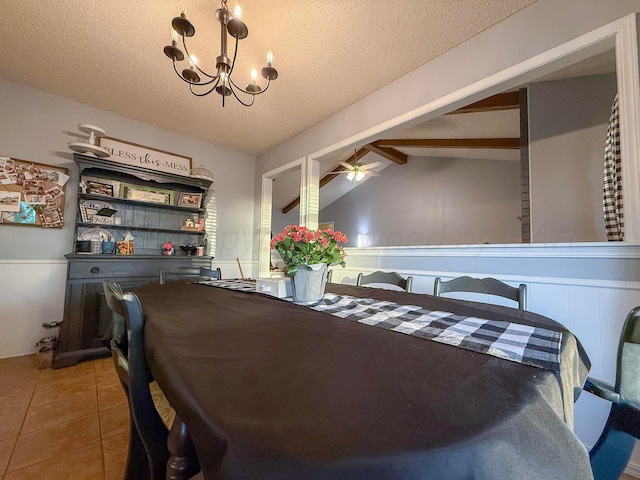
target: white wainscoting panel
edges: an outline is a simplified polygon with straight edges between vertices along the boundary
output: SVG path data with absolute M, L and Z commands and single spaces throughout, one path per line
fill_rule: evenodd
M 40 325 L 56 321 L 62 321 L 64 309 L 64 298 L 67 264 L 66 260 L 57 261 L 45 260 L 2 260 L 0 264 L 0 358 L 24 355 L 36 352 L 35 344 L 41 337 L 59 333 L 58 329 L 46 330 Z
M 458 276 L 494 277 L 514 286 L 524 282 L 528 287 L 528 310 L 550 317 L 570 329 L 582 343 L 592 363 L 591 376 L 614 383 L 617 346 L 622 325 L 628 312 L 640 303 L 640 246 L 634 244 L 586 243 L 567 245 L 487 245 L 451 247 L 434 246 L 418 247 L 390 247 L 348 248 L 347 268 L 334 267 L 333 282 L 354 284 L 358 273 L 370 273 L 376 270 L 396 271 L 403 276 L 414 276 L 414 293 L 432 294 L 434 279 L 440 275 L 444 280 Z M 575 433 L 589 449 L 593 445 L 604 427 L 610 404 L 584 392 L 575 405 Z M 636 448 L 626 472 L 636 475 L 640 472 L 640 449 Z M 479 301 L 488 301 L 487 296 L 460 295 L 456 297 Z M 515 303 L 493 297 L 492 302 L 511 306 Z

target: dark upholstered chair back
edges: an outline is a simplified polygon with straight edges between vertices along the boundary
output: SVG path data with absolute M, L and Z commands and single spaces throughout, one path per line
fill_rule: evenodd
M 612 480 L 620 477 L 630 458 L 637 439 L 640 439 L 640 307 L 635 307 L 628 315 L 623 326 L 617 352 L 617 368 L 615 385 L 611 385 L 603 381 L 588 377 L 584 389 L 589 392 L 611 402 L 611 410 L 603 431 L 590 453 L 591 463 L 595 480 Z
M 395 272 L 390 272 L 376 271 L 368 275 L 365 275 L 361 273 L 358 274 L 356 286 L 360 286 L 370 284 L 383 284 L 394 285 L 400 287 L 410 294 L 412 291 L 412 282 L 413 278 L 409 275 L 406 279 Z
M 146 364 L 144 345 L 144 325 L 142 307 L 136 295 L 129 292 L 123 293 L 119 285 L 105 279 L 103 286 L 107 304 L 113 313 L 113 337 L 111 341 L 111 351 L 115 367 L 129 403 L 130 419 L 130 433 L 129 448 L 125 480 L 164 480 L 166 476 L 166 465 L 169 455 L 167 444 L 168 431 L 154 405 L 149 387 L 152 377 Z
M 160 269 L 159 274 L 159 283 L 162 285 L 168 281 L 175 280 L 197 281 L 208 280 L 217 280 L 221 279 L 221 268 L 212 269 L 201 267 L 184 266 L 169 270 Z
M 442 293 L 457 292 L 464 292 L 485 294 L 498 296 L 512 300 L 518 303 L 519 309 L 526 310 L 527 306 L 526 301 L 526 284 L 520 284 L 519 287 L 512 287 L 503 282 L 493 278 L 484 278 L 480 279 L 467 276 L 463 276 L 447 281 L 442 281 L 440 277 L 436 277 L 434 285 L 434 296 L 441 296 Z

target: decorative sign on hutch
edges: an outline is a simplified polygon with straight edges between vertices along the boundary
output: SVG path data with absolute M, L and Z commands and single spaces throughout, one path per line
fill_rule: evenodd
M 186 176 L 190 176 L 192 162 L 191 158 L 136 144 L 109 137 L 100 137 L 100 146 L 107 150 L 110 155 L 107 160 L 119 163 L 146 168 L 152 170 Z

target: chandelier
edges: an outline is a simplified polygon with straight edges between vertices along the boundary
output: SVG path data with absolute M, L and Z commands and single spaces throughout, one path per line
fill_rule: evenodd
M 235 83 L 232 76 L 237 53 L 239 40 L 246 38 L 248 34 L 247 26 L 241 21 L 242 9 L 236 5 L 233 16 L 227 8 L 227 0 L 221 0 L 221 8 L 216 9 L 216 17 L 220 24 L 221 30 L 221 38 L 220 55 L 216 57 L 216 71 L 214 75 L 206 72 L 198 64 L 195 55 L 189 53 L 186 43 L 186 37 L 192 37 L 195 33 L 195 29 L 191 22 L 187 19 L 184 11 L 172 20 L 172 44 L 164 47 L 164 52 L 173 62 L 174 69 L 177 75 L 188 84 L 192 94 L 196 96 L 205 96 L 215 91 L 222 96 L 222 106 L 224 107 L 225 97 L 232 95 L 244 106 L 251 106 L 255 100 L 255 96 L 265 92 L 268 88 L 271 81 L 279 77 L 276 69 L 272 67 L 273 53 L 268 51 L 266 57 L 266 66 L 262 67 L 261 74 L 266 80 L 266 84 L 263 89 L 257 83 L 257 72 L 255 68 L 251 70 L 251 82 L 242 88 Z M 236 40 L 232 60 L 227 56 L 227 33 Z M 179 71 L 176 63 L 185 60 L 185 54 L 189 61 L 189 67 Z M 178 47 L 178 36 L 182 36 L 182 45 L 184 52 Z M 245 97 L 246 102 L 238 96 L 240 92 L 250 97 Z

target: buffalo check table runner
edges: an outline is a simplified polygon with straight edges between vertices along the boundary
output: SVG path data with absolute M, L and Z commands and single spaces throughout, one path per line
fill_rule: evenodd
M 560 369 L 560 345 L 562 333 L 532 326 L 473 317 L 467 317 L 448 312 L 427 310 L 423 307 L 414 305 L 401 305 L 391 302 L 327 293 L 322 301 L 310 307 L 339 317 L 382 328 L 423 338 L 438 342 L 553 371 L 557 373 Z
M 560 348 L 562 332 L 521 324 L 459 315 L 449 312 L 431 310 L 415 305 L 402 305 L 392 302 L 326 293 L 322 301 L 306 306 L 312 309 L 357 322 L 438 342 L 524 364 L 548 370 L 556 373 L 560 372 Z M 241 280 L 233 281 L 208 281 L 199 283 L 207 285 L 255 293 L 255 283 Z M 292 301 L 291 296 L 280 300 Z
M 240 279 L 230 279 L 226 280 L 211 280 L 196 282 L 200 284 L 233 290 L 251 292 L 256 292 L 256 282 L 248 280 Z

